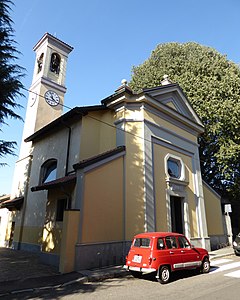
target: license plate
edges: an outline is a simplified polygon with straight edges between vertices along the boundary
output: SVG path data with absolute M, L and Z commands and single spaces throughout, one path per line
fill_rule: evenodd
M 135 255 L 134 256 L 134 257 L 132 261 L 137 263 L 141 263 L 142 257 L 143 256 Z

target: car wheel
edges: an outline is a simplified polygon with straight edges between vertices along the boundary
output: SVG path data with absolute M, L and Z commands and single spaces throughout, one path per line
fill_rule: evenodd
M 235 250 L 235 254 L 236 256 L 240 256 L 240 253 L 239 252 Z
M 170 280 L 170 268 L 167 266 L 164 266 L 160 267 L 160 268 L 158 272 L 158 279 L 157 277 L 158 282 L 162 283 L 160 284 L 165 284 L 169 282 Z
M 142 273 L 140 272 L 134 271 L 130 271 L 131 275 L 136 278 L 141 278 L 142 277 Z
M 209 273 L 210 269 L 210 262 L 208 258 L 204 258 L 204 260 L 203 260 L 201 269 L 202 273 Z

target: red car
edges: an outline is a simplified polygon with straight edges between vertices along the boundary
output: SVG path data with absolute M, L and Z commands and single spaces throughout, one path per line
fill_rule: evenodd
M 144 274 L 156 272 L 156 277 L 159 282 L 163 284 L 168 283 L 170 280 L 171 272 L 179 270 L 192 269 L 197 269 L 203 273 L 208 273 L 210 269 L 209 255 L 206 249 L 193 247 L 186 237 L 182 234 L 166 232 L 150 232 L 136 235 L 133 240 L 132 244 L 126 259 L 126 264 L 124 267 L 131 272 L 134 277 L 139 277 Z

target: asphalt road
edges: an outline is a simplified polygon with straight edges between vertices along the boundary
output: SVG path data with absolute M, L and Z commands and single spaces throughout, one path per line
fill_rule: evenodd
M 54 290 L 43 290 L 32 292 L 26 292 L 5 297 L 3 299 L 82 299 L 86 300 L 91 299 L 121 299 L 148 299 L 187 300 L 197 299 L 240 300 L 240 257 L 230 256 L 214 260 L 212 263 L 211 273 L 207 274 L 196 275 L 194 271 L 175 273 L 170 283 L 166 285 L 162 285 L 155 280 L 150 278 L 142 279 L 136 279 L 129 275 L 124 278 L 109 279 L 102 282 L 96 282 L 81 284 L 74 284 Z

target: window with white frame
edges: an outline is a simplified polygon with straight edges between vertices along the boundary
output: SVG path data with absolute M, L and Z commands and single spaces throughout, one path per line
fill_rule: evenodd
M 43 164 L 41 168 L 41 180 L 40 178 L 41 183 L 46 183 L 52 181 L 56 179 L 57 165 L 57 160 L 55 159 L 50 159 Z
M 184 170 L 183 163 L 181 159 L 182 158 L 177 157 L 173 155 L 169 155 L 169 153 L 165 158 L 166 175 L 170 178 L 179 179 L 184 179 Z

